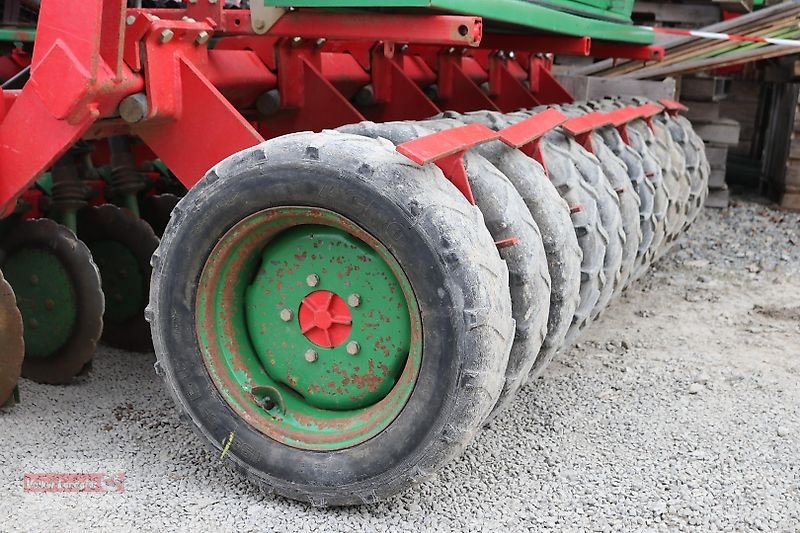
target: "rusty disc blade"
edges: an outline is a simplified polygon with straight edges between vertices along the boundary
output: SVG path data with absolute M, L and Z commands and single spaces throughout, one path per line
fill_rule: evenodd
M 1 349 L 0 354 L 0 408 L 12 400 L 17 383 L 20 376 L 24 353 L 23 327 L 21 315 L 16 305 L 16 300 L 12 288 L 5 280 L 0 270 L 0 345 Z

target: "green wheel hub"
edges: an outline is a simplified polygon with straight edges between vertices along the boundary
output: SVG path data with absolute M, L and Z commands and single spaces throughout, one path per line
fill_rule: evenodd
M 74 287 L 69 273 L 56 256 L 43 249 L 30 247 L 18 250 L 7 258 L 3 267 L 6 278 L 14 289 L 18 305 L 24 321 L 24 336 L 26 357 L 47 358 L 53 355 L 68 342 L 74 329 L 78 311 L 77 307 L 78 303 Z
M 333 212 L 317 208 L 289 207 L 269 209 L 252 215 L 231 228 L 211 252 L 200 279 L 197 298 L 197 333 L 207 370 L 226 400 L 244 419 L 270 437 L 294 447 L 310 449 L 340 449 L 364 442 L 392 423 L 410 397 L 419 372 L 422 350 L 420 313 L 410 285 L 398 262 L 379 241 L 349 220 Z
M 111 323 L 123 323 L 139 315 L 144 305 L 146 281 L 140 269 L 136 258 L 127 247 L 117 241 L 91 241 L 89 248 L 101 274 L 102 287 L 105 298 L 105 307 L 104 320 Z

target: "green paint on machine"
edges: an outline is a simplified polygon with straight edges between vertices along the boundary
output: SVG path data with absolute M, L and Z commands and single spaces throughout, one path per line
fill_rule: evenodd
M 6 260 L 3 267 L 6 279 L 13 286 L 24 323 L 24 334 L 26 357 L 47 358 L 52 356 L 68 342 L 75 326 L 78 302 L 73 284 L 68 272 L 55 255 L 44 249 L 36 248 L 23 248 L 9 256 Z
M 516 29 L 528 32 L 534 30 L 581 37 L 585 36 L 601 40 L 642 44 L 653 44 L 654 36 L 652 31 L 631 24 L 630 16 L 634 0 L 542 0 L 535 2 L 524 0 L 316 0 L 265 0 L 265 5 L 281 7 L 342 8 L 375 8 L 390 9 L 427 8 L 441 12 L 484 17 L 485 25 L 495 23 L 506 28 L 511 25 Z
M 198 288 L 196 325 L 205 363 L 214 382 L 233 409 L 265 434 L 289 445 L 309 449 L 340 449 L 364 442 L 388 426 L 400 412 L 413 391 L 419 371 L 422 354 L 421 316 L 409 282 L 392 254 L 365 230 L 335 212 L 312 207 L 284 207 L 264 210 L 236 224 L 221 239 L 207 261 Z
M 300 394 L 309 404 L 322 409 L 347 410 L 369 406 L 383 398 L 394 386 L 404 366 L 409 351 L 410 333 L 409 315 L 402 291 L 389 266 L 365 243 L 338 229 L 316 225 L 303 225 L 284 232 L 274 239 L 264 251 L 260 271 L 246 293 L 248 327 L 252 341 L 262 363 L 272 377 Z

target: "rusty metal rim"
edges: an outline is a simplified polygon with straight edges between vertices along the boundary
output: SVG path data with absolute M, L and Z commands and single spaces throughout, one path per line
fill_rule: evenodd
M 230 228 L 219 240 L 209 255 L 200 277 L 196 298 L 196 333 L 206 369 L 220 394 L 234 411 L 252 426 L 271 439 L 296 448 L 312 450 L 333 450 L 347 448 L 368 440 L 390 425 L 404 407 L 412 393 L 421 367 L 422 351 L 422 328 L 421 315 L 409 281 L 398 262 L 385 246 L 368 232 L 342 215 L 326 209 L 300 206 L 285 206 L 256 212 Z M 400 284 L 409 309 L 411 328 L 411 349 L 399 380 L 387 396 L 372 406 L 352 411 L 335 412 L 319 410 L 319 416 L 286 412 L 286 403 L 293 400 L 292 392 L 279 389 L 280 385 L 273 381 L 264 369 L 252 372 L 252 360 L 257 360 L 250 342 L 241 341 L 248 336 L 237 335 L 237 307 L 241 302 L 237 280 L 252 279 L 263 249 L 269 241 L 284 230 L 303 224 L 327 225 L 345 231 L 361 240 L 377 252 L 390 268 Z M 256 390 L 279 392 L 272 409 L 265 410 L 255 397 Z M 286 423 L 290 419 L 306 429 L 301 430 Z

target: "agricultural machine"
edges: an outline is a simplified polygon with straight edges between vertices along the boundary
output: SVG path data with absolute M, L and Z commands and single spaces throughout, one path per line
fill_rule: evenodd
M 579 0 L 299 0 L 150 2 L 114 0 L 4 0 L 3 5 L 0 111 L 0 404 L 14 402 L 18 377 L 59 385 L 89 371 L 98 341 L 133 351 L 156 350 L 156 367 L 187 423 L 234 468 L 266 490 L 319 505 L 360 504 L 382 499 L 427 478 L 461 451 L 559 351 L 569 349 L 584 328 L 673 244 L 702 208 L 708 176 L 706 156 L 679 103 L 619 95 L 577 103 L 553 74 L 554 55 L 659 59 L 650 31 L 630 25 L 631 1 Z

